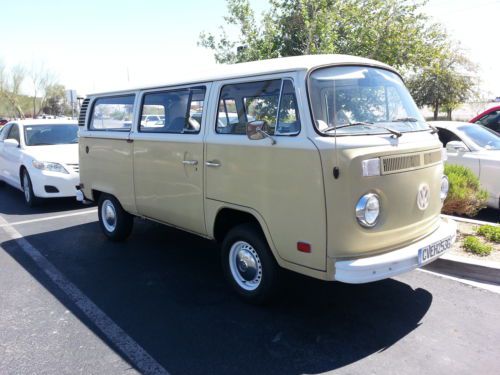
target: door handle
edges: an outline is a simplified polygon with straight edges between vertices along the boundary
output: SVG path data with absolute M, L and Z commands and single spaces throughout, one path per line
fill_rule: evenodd
M 182 163 L 186 165 L 190 165 L 195 166 L 199 163 L 198 162 L 197 160 L 183 160 Z
M 206 161 L 205 164 L 206 166 L 211 167 L 220 167 L 221 165 L 221 163 L 219 161 L 215 160 L 211 161 Z

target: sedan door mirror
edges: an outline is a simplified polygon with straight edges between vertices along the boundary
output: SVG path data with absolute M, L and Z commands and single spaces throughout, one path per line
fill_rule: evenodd
M 469 151 L 468 147 L 463 142 L 459 141 L 451 141 L 447 143 L 446 148 L 447 152 L 454 152 L 452 153 L 459 152 L 457 153 L 465 152 Z
M 15 139 L 5 139 L 4 141 L 4 145 L 8 147 L 16 148 L 19 147 L 19 142 Z

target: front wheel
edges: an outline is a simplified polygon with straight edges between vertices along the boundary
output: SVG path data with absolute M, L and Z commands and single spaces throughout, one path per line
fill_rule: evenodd
M 25 202 L 27 206 L 32 207 L 36 206 L 37 203 L 39 203 L 39 198 L 35 196 L 31 179 L 27 170 L 24 170 L 22 174 L 22 186 L 24 194 Z
M 133 225 L 133 216 L 124 210 L 118 200 L 113 196 L 106 194 L 102 194 L 98 203 L 98 215 L 101 228 L 106 237 L 113 241 L 121 241 L 127 238 L 131 233 Z
M 244 299 L 249 302 L 257 304 L 268 302 L 275 293 L 278 287 L 279 277 L 279 267 L 276 262 L 262 233 L 254 225 L 246 224 L 242 224 L 232 229 L 225 238 L 222 245 L 222 266 L 226 278 L 235 291 Z

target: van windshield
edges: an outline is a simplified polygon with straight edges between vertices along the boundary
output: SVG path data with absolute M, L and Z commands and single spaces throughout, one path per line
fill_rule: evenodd
M 311 74 L 309 84 L 311 106 L 315 125 L 318 131 L 326 136 L 345 135 L 399 133 L 425 130 L 429 128 L 400 78 L 397 74 L 386 70 L 364 66 L 340 66 L 318 69 Z

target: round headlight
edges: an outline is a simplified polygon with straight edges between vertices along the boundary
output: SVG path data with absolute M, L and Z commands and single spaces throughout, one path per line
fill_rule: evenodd
M 440 194 L 441 202 L 444 202 L 445 198 L 446 199 L 449 189 L 449 181 L 446 175 L 443 175 L 441 181 L 441 185 Z
M 379 198 L 376 194 L 370 193 L 361 197 L 356 206 L 356 217 L 358 221 L 362 226 L 367 227 L 372 227 L 376 225 L 379 216 L 380 210 L 380 205 Z

